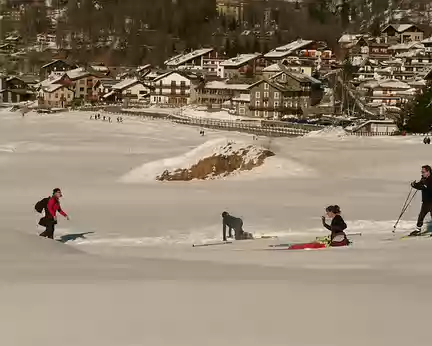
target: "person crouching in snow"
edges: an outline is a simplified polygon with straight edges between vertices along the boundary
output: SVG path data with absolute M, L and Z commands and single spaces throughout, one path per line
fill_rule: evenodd
M 252 234 L 244 231 L 243 228 L 243 220 L 240 218 L 235 217 L 230 215 L 228 212 L 224 211 L 222 214 L 223 224 L 223 241 L 227 241 L 226 233 L 226 229 L 228 226 L 229 232 L 228 237 L 231 238 L 233 237 L 232 232 L 233 228 L 234 230 L 234 236 L 236 240 L 253 239 L 253 238 Z
M 330 226 L 326 222 L 326 217 L 322 215 L 322 221 L 324 227 L 331 231 L 330 242 L 330 246 L 344 246 L 349 245 L 349 240 L 348 240 L 344 231 L 347 227 L 347 226 L 341 215 L 341 211 L 339 205 L 331 205 L 326 208 L 326 215 L 332 220 Z

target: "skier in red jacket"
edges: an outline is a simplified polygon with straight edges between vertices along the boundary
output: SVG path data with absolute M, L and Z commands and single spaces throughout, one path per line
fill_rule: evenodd
M 45 231 L 40 234 L 40 236 L 49 238 L 53 240 L 55 227 L 57 223 L 57 211 L 63 216 L 69 220 L 69 216 L 61 209 L 60 203 L 60 199 L 62 196 L 62 191 L 58 188 L 54 188 L 52 196 L 49 200 L 45 209 L 45 217 L 41 219 L 40 224 L 46 227 Z

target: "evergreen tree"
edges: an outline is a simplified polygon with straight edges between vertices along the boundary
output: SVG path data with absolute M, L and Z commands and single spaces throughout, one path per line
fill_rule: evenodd
M 400 119 L 398 119 L 398 125 L 400 129 L 403 129 L 409 132 L 418 133 L 426 133 L 432 130 L 432 86 L 430 83 L 422 92 L 418 93 L 415 99 L 404 106 L 401 115 Z

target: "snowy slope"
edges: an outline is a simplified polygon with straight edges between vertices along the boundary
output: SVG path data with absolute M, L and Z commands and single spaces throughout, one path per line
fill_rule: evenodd
M 344 137 L 342 141 L 319 137 L 282 138 L 266 142 L 285 165 L 272 176 L 271 170 L 261 173 L 261 179 L 243 177 L 195 183 L 155 184 L 125 184 L 118 181 L 125 173 L 143 165 L 167 158 L 177 158 L 209 141 L 225 138 L 240 142 L 251 141 L 250 135 L 207 131 L 205 138 L 199 135 L 199 129 L 162 122 L 126 118 L 123 124 L 89 120 L 89 113 L 70 113 L 40 116 L 32 112 L 24 118 L 3 111 L 0 115 L 0 233 L 0 304 L 2 308 L 0 341 L 2 345 L 68 346 L 171 345 L 238 345 L 363 346 L 367 344 L 397 346 L 430 344 L 429 319 L 431 304 L 427 298 L 432 282 L 432 239 L 401 240 L 391 232 L 412 180 L 418 178 L 421 164 L 430 163 L 430 149 L 418 137 L 370 138 Z M 294 252 L 270 251 L 267 245 L 279 242 L 306 241 L 327 233 L 320 225 L 325 206 L 336 203 L 340 205 L 351 233 L 362 231 L 363 236 L 354 236 L 352 248 Z M 37 237 L 35 202 L 55 187 L 62 187 L 64 194 L 62 206 L 71 216 L 70 223 L 60 218 L 56 235 L 67 243 L 55 242 Z M 248 241 L 215 247 L 191 248 L 192 243 L 221 239 L 220 213 L 224 210 L 244 218 L 245 230 L 258 234 L 278 234 L 280 239 Z M 418 195 L 402 220 L 398 235 L 413 228 L 420 202 Z M 336 336 L 329 335 L 335 320 L 339 329 Z M 287 174 L 291 166 L 297 168 L 296 174 Z

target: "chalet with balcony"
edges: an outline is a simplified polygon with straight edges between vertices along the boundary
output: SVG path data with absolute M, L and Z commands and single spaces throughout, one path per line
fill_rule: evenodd
M 76 68 L 77 66 L 73 64 L 71 64 L 63 60 L 55 60 L 42 66 L 40 70 L 40 76 L 41 80 L 48 78 L 49 75 L 53 72 L 65 72 Z
M 151 81 L 152 88 L 150 99 L 150 103 L 155 104 L 163 104 L 175 106 L 180 106 L 188 104 L 197 99 L 197 88 L 202 82 L 202 78 L 196 74 L 185 71 L 170 71 L 166 73 L 158 76 Z
M 147 101 L 148 103 L 150 96 L 150 92 L 152 87 L 139 80 L 138 78 L 132 78 L 123 80 L 113 85 L 108 93 L 103 96 L 104 99 L 110 99 L 114 98 L 114 102 L 115 101 L 127 100 L 127 102 L 138 102 L 138 103 Z
M 383 28 L 380 35 L 384 38 L 385 42 L 392 44 L 398 43 L 421 42 L 424 38 L 424 31 L 416 25 L 412 24 L 389 24 Z
M 204 73 L 208 75 L 219 76 L 221 75 L 221 71 L 220 64 L 225 60 L 224 56 L 219 54 L 212 48 L 203 48 L 191 52 L 178 55 L 171 58 L 165 61 L 164 64 L 168 69 L 174 70 L 178 70 L 194 72 L 200 72 Z
M 367 89 L 366 102 L 372 106 L 381 104 L 400 107 L 404 103 L 415 95 L 416 90 L 408 84 L 403 82 L 396 79 L 386 79 L 382 80 L 377 80 L 368 82 L 363 85 L 363 88 Z
M 211 82 L 203 83 L 197 87 L 197 103 L 203 105 L 213 108 L 222 107 L 222 103 L 223 104 L 227 102 L 231 103 L 232 99 L 238 97 L 243 93 L 248 93 L 249 84 L 238 84 L 228 83 L 224 81 L 209 81 Z
M 268 80 L 262 80 L 254 84 L 249 87 L 250 93 L 250 103 L 249 108 L 252 116 L 276 119 L 280 119 L 286 116 L 299 115 L 303 114 L 303 109 L 318 104 L 322 97 L 321 82 L 311 77 L 297 72 L 283 71 Z M 321 98 L 315 96 L 321 95 Z
M 17 103 L 25 101 L 33 100 L 35 98 L 35 94 L 28 84 L 18 77 L 8 77 L 2 76 L 4 77 L 0 77 L 0 102 L 7 103 Z

